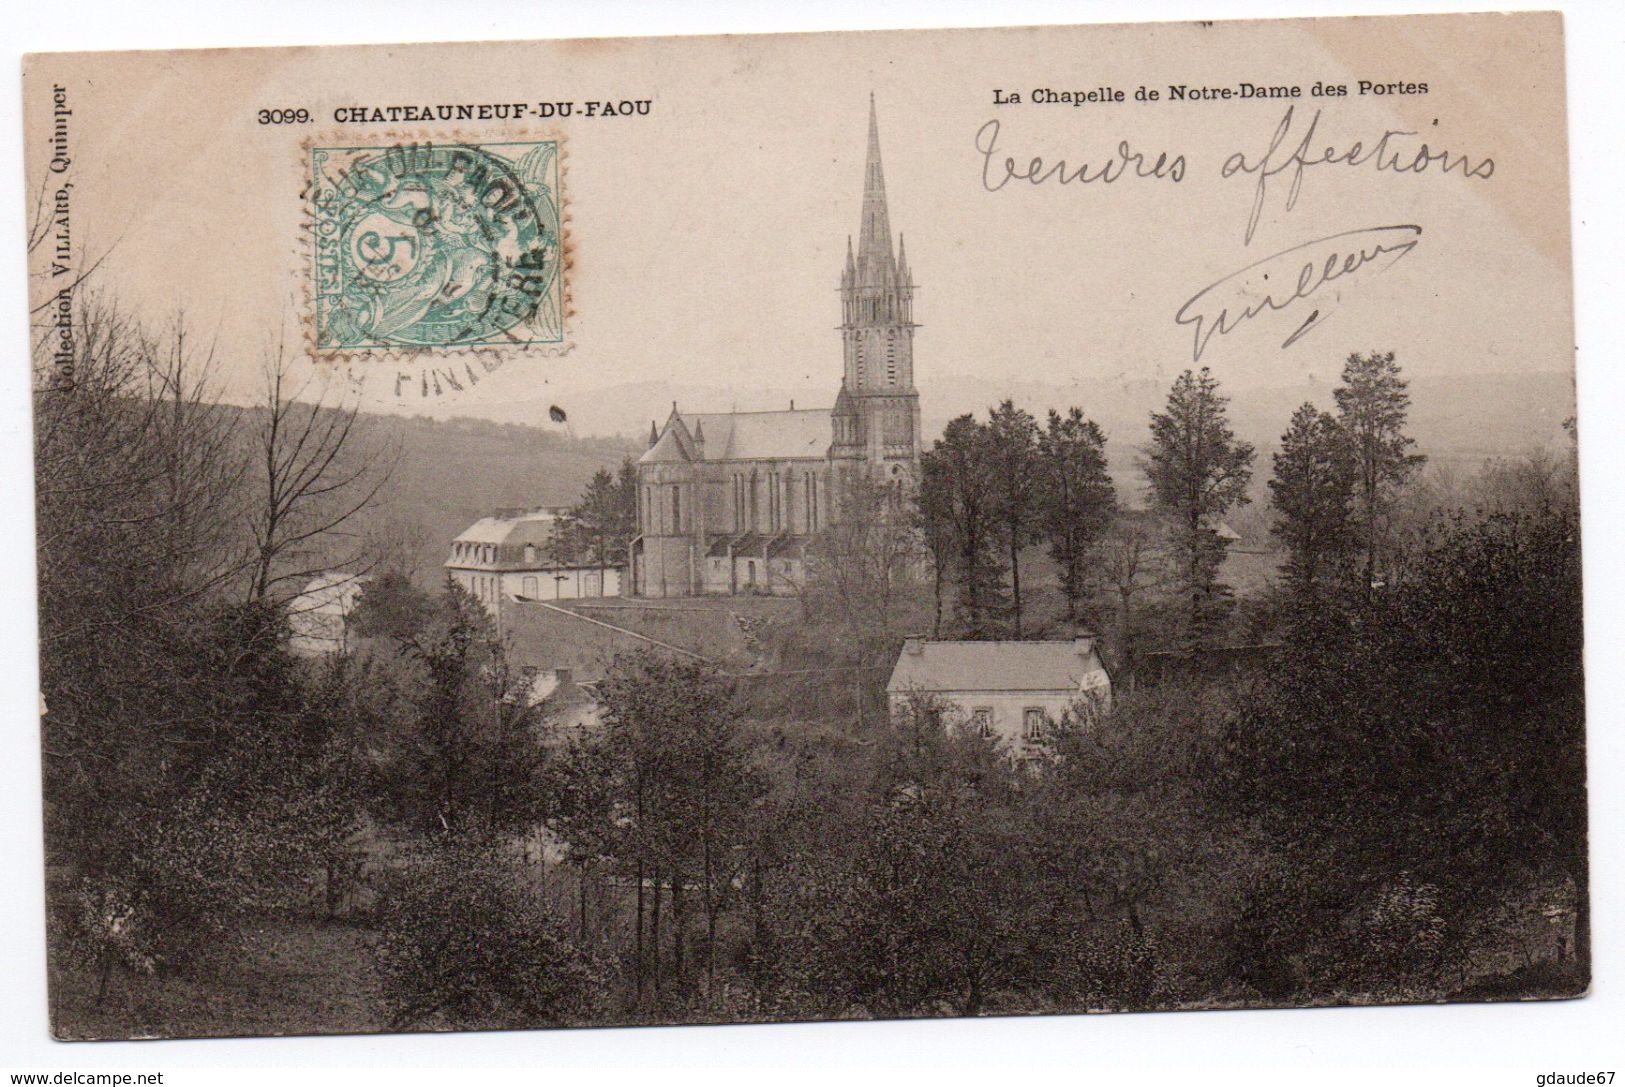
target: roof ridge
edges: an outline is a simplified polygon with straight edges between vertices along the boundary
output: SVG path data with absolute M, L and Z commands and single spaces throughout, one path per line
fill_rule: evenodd
M 710 416 L 731 417 L 754 415 L 828 413 L 832 408 L 789 408 L 787 409 L 761 409 L 753 411 L 729 411 L 687 412 L 688 417 Z

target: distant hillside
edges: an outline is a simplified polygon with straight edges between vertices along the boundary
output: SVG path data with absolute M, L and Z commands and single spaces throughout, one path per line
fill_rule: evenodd
M 1560 439 L 1562 421 L 1574 412 L 1574 384 L 1569 373 L 1483 374 L 1459 378 L 1412 378 L 1411 431 L 1425 451 L 1437 455 L 1478 457 L 1519 452 Z M 1173 375 L 1059 385 L 1024 381 L 994 369 L 985 375 L 920 375 L 923 424 L 927 440 L 939 435 L 950 418 L 966 412 L 980 414 L 1006 396 L 1041 417 L 1050 408 L 1080 407 L 1106 430 L 1112 448 L 1122 459 L 1145 441 L 1149 413 L 1161 408 Z M 759 410 L 832 406 L 836 390 L 835 383 L 734 388 L 671 382 L 635 382 L 600 389 L 590 398 L 570 400 L 571 425 L 581 434 L 621 434 L 640 444 L 652 421 L 663 421 L 674 402 L 688 411 Z M 1263 449 L 1274 445 L 1296 407 L 1307 399 L 1327 409 L 1332 406 L 1331 383 L 1305 381 L 1274 386 L 1231 387 L 1222 372 L 1216 374 L 1231 400 L 1231 416 L 1238 435 Z M 489 416 L 521 422 L 546 418 L 548 404 L 538 400 L 482 408 Z
M 397 465 L 379 508 L 368 515 L 362 529 L 385 531 L 397 526 L 422 535 L 417 551 L 417 572 L 431 584 L 440 577 L 450 540 L 476 519 L 502 507 L 574 504 L 594 472 L 603 467 L 613 471 L 634 447 L 620 438 L 576 439 L 535 427 L 465 419 L 445 421 L 370 415 L 366 419 L 366 438 L 395 453 Z
M 398 466 L 382 505 L 359 524 L 361 531 L 417 534 L 416 568 L 420 577 L 437 580 L 448 542 L 473 520 L 499 507 L 573 503 L 598 467 L 613 469 L 625 455 L 641 452 L 651 418 L 663 419 L 673 400 L 694 410 L 754 409 L 826 405 L 833 397 L 808 396 L 805 390 L 761 388 L 747 391 L 663 383 L 641 383 L 607 389 L 588 404 L 573 404 L 570 421 L 577 432 L 617 435 L 581 438 L 523 423 L 461 418 L 445 421 L 377 415 L 365 416 L 364 436 L 378 447 L 398 451 Z M 1525 374 L 1413 380 L 1410 432 L 1433 460 L 1473 464 L 1493 456 L 1517 454 L 1561 439 L 1561 423 L 1574 412 L 1574 389 L 1568 374 Z M 1107 431 L 1112 474 L 1125 501 L 1136 502 L 1144 484 L 1136 465 L 1150 413 L 1163 405 L 1167 384 L 1150 378 L 1070 387 L 987 377 L 950 376 L 928 382 L 921 390 L 924 431 L 929 444 L 952 416 L 969 411 L 980 414 L 1006 395 L 1041 417 L 1050 407 L 1080 406 Z M 1295 407 L 1307 399 L 1330 409 L 1332 389 L 1324 383 L 1228 389 L 1231 417 L 1238 435 L 1260 449 L 1254 488 L 1262 501 L 1269 456 Z M 1252 509 L 1238 512 L 1238 528 L 1252 536 Z M 546 417 L 518 403 L 510 405 L 516 418 Z

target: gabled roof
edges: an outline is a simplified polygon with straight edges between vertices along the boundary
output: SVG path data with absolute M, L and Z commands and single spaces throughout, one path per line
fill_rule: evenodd
M 839 390 L 835 404 L 831 412 L 832 415 L 857 415 L 856 405 L 848 392 L 844 379 Z
M 1086 679 L 1105 676 L 1105 669 L 1094 649 L 1093 637 L 1064 641 L 936 641 L 909 638 L 899 656 L 888 686 L 888 691 L 957 692 L 984 691 L 1082 691 Z
M 703 444 L 696 441 L 674 403 L 673 408 L 666 422 L 649 448 L 639 458 L 639 463 L 687 463 L 703 458 Z
M 806 409 L 785 411 L 672 414 L 654 445 L 640 457 L 640 463 L 747 460 L 819 459 L 827 455 L 832 435 L 829 409 Z M 694 440 L 697 433 L 703 433 L 703 442 Z

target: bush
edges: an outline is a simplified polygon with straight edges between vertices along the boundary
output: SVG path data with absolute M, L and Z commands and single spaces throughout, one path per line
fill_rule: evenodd
M 562 1025 L 578 1021 L 591 1010 L 604 982 L 602 967 L 573 944 L 512 852 L 491 844 L 438 839 L 414 855 L 387 881 L 379 912 L 377 954 L 392 1029 L 427 1025 L 462 1028 Z

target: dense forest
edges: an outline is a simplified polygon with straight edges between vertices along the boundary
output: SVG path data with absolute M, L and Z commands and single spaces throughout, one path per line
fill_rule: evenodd
M 743 676 L 657 650 L 621 656 L 595 686 L 598 728 L 559 727 L 480 606 L 455 586 L 425 577 L 398 535 L 355 528 L 399 485 L 399 453 L 378 444 L 354 411 L 297 400 L 272 359 L 263 406 L 233 415 L 209 404 L 208 368 L 176 330 L 155 334 L 92 304 L 71 375 L 41 363 L 35 397 L 50 960 L 55 1031 L 73 1037 L 919 1016 L 1573 995 L 1589 984 L 1578 491 L 1572 444 L 1489 462 L 1473 475 L 1440 476 L 1407 434 L 1408 386 L 1393 353 L 1352 354 L 1329 403 L 1293 413 L 1268 464 L 1233 432 L 1220 382 L 1206 370 L 1179 375 L 1136 449 L 1111 449 L 1083 409 L 1036 418 L 1010 401 L 952 421 L 926 452 L 912 493 L 853 483 L 838 523 L 815 542 L 794 619 L 762 625 L 763 668 Z M 1042 757 L 1015 759 L 926 697 L 887 713 L 883 685 L 903 634 L 933 628 L 940 637 L 1044 637 L 1080 625 L 1103 630 L 1118 692 L 1112 712 L 1050 721 Z M 289 652 L 287 605 L 310 571 L 368 567 L 350 649 L 315 661 Z M 1260 586 L 1228 586 L 1226 518 L 1254 493 L 1262 475 L 1281 573 Z M 615 478 L 584 473 L 578 524 L 612 521 Z M 1108 466 L 1137 454 L 1149 508 L 1120 505 Z M 1268 667 L 1234 665 L 1236 646 L 1266 647 Z M 1136 684 L 1149 657 L 1176 662 Z

